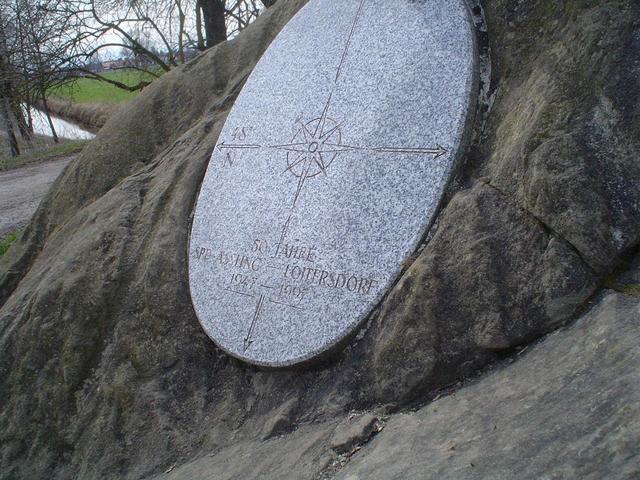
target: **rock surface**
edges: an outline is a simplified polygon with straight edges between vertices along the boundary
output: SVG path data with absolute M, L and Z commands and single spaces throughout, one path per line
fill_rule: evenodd
M 371 414 L 365 414 L 361 415 L 356 415 L 352 418 L 348 418 L 336 427 L 330 440 L 330 445 L 331 449 L 340 454 L 352 452 L 361 445 L 368 442 L 372 436 L 380 432 L 383 428 L 383 424 L 378 416 Z
M 339 456 L 330 450 L 336 437 L 344 435 L 344 424 L 336 421 L 306 426 L 291 434 L 265 442 L 253 441 L 227 447 L 216 455 L 198 459 L 157 478 L 178 479 L 257 479 L 272 478 L 364 480 L 447 479 L 455 480 L 492 479 L 498 480 L 555 478 L 560 479 L 635 479 L 640 475 L 640 451 L 636 448 L 640 439 L 640 336 L 640 300 L 608 291 L 595 308 L 570 327 L 555 333 L 479 380 L 416 411 L 394 414 L 388 419 L 384 429 L 349 457 Z M 376 418 L 367 413 L 359 419 Z
M 630 293 L 593 297 L 629 260 L 640 239 L 639 132 L 640 5 L 634 1 L 495 0 L 486 2 L 487 31 L 480 34 L 491 46 L 492 84 L 482 86 L 488 100 L 479 113 L 472 145 L 426 245 L 359 336 L 325 362 L 295 370 L 260 370 L 238 363 L 215 348 L 198 325 L 189 300 L 186 265 L 190 218 L 202 177 L 226 115 L 245 78 L 273 37 L 305 0 L 281 0 L 244 33 L 165 75 L 110 120 L 97 137 L 56 181 L 18 243 L 0 261 L 0 478 L 149 478 L 170 470 L 166 478 L 229 478 L 373 478 L 375 465 L 392 478 L 422 478 L 433 470 L 449 478 L 486 478 L 491 462 L 498 479 L 529 459 L 532 474 L 558 478 L 609 472 L 609 478 L 637 477 L 638 380 L 627 366 L 638 371 L 637 298 Z M 351 458 L 330 449 L 331 435 L 352 410 L 392 415 L 386 428 Z M 409 414 L 409 408 L 424 405 L 446 387 L 577 317 L 595 297 L 600 304 L 582 321 L 549 338 L 508 368 L 498 370 L 457 393 Z M 407 447 L 381 467 L 375 458 L 396 441 Z M 507 450 L 500 456 L 486 441 L 494 424 L 504 436 L 495 440 Z M 446 451 L 455 439 L 459 458 Z M 428 426 L 425 431 L 410 425 L 411 419 Z M 450 413 L 442 418 L 434 407 Z
M 636 448 L 640 441 L 640 343 L 640 302 L 637 298 L 616 294 L 607 294 L 594 309 L 568 329 L 553 334 L 520 356 L 514 364 L 503 367 L 450 396 L 436 401 L 416 412 L 395 415 L 377 437 L 334 478 L 345 480 L 436 479 L 440 480 L 495 479 L 631 479 L 640 477 L 640 451 Z

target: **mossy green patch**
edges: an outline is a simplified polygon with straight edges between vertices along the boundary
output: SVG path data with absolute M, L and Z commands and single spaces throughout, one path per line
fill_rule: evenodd
M 636 297 L 640 297 L 640 284 L 628 283 L 621 282 L 611 276 L 604 280 L 604 287 L 622 294 L 628 295 Z
M 624 285 L 619 288 L 620 293 L 637 297 L 640 297 L 640 284 L 635 284 L 633 285 Z
M 16 241 L 19 235 L 20 231 L 11 232 L 3 237 L 0 237 L 0 256 L 3 256 L 14 242 Z

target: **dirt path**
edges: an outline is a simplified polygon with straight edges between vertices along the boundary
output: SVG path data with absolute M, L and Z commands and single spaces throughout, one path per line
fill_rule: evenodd
M 74 157 L 73 156 L 54 161 L 12 170 L 5 172 L 0 172 L 0 237 L 12 231 L 25 225 L 37 208 L 41 200 L 47 192 L 50 186 L 66 166 Z

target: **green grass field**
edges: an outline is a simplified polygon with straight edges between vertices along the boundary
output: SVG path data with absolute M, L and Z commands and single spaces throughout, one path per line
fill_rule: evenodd
M 78 103 L 120 103 L 128 101 L 135 97 L 140 92 L 129 92 L 119 88 L 106 82 L 87 78 L 83 78 L 77 80 L 67 86 L 55 88 L 49 92 L 51 96 L 68 99 Z M 118 70 L 102 73 L 103 76 L 126 84 L 130 86 L 136 85 L 142 80 L 151 81 L 156 77 L 134 70 Z

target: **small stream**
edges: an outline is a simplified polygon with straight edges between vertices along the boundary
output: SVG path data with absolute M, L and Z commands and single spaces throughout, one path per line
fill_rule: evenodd
M 59 137 L 72 140 L 88 140 L 94 138 L 96 135 L 84 129 L 79 126 L 58 117 L 51 115 L 52 122 Z M 41 111 L 32 107 L 31 111 L 34 133 L 47 136 L 52 136 L 51 130 L 46 115 Z

